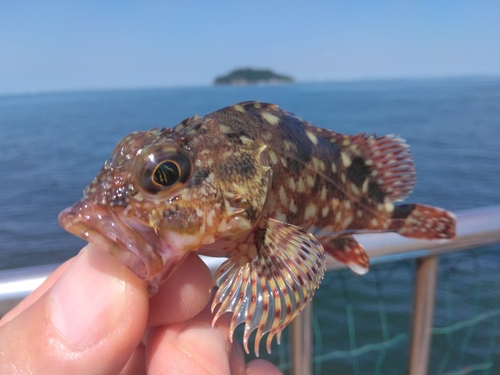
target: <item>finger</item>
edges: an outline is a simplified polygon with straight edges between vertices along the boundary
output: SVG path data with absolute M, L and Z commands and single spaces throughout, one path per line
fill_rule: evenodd
M 284 375 L 276 366 L 269 362 L 265 360 L 261 359 L 257 359 L 248 363 L 246 367 L 246 371 L 245 375 Z
M 231 375 L 245 375 L 246 368 L 245 363 L 245 359 L 243 350 L 240 344 L 234 339 L 232 346 L 231 355 L 230 353 L 229 361 L 230 371 Z
M 78 255 L 52 287 L 51 287 L 32 304 L 0 328 L 0 374 L 21 373 L 102 374 L 117 373 L 121 370 L 138 345 L 144 331 L 148 313 L 148 304 L 147 291 L 144 283 L 135 276 L 117 259 L 89 244 Z
M 188 375 L 193 374 L 221 374 L 241 375 L 250 374 L 254 375 L 263 374 L 277 375 L 281 373 L 278 368 L 263 359 L 245 366 L 244 354 L 240 344 L 236 342 L 231 343 L 229 336 L 230 330 L 231 314 L 225 314 L 219 318 L 216 324 L 212 327 L 213 315 L 210 310 L 210 302 L 205 309 L 190 321 L 167 326 L 153 327 L 146 339 L 147 344 L 146 361 L 147 373 L 152 375 L 180 373 Z
M 229 359 L 231 355 L 232 347 L 227 334 L 227 320 L 223 323 L 225 317 L 221 318 L 216 325 L 216 328 L 212 327 L 212 315 L 208 307 L 190 321 L 167 326 L 153 327 L 146 338 L 147 346 L 146 357 L 147 373 L 153 375 L 177 373 L 206 375 L 211 374 L 223 375 L 230 374 L 231 366 Z
M 157 294 L 150 299 L 150 311 L 148 324 L 154 326 L 171 324 L 187 320 L 198 314 L 207 304 L 210 298 L 212 289 L 212 277 L 210 271 L 203 261 L 194 253 L 189 255 L 186 259 L 159 289 Z
M 146 375 L 145 358 L 145 349 L 144 345 L 140 344 L 136 349 L 129 359 L 127 363 L 124 367 L 120 372 L 119 375 Z

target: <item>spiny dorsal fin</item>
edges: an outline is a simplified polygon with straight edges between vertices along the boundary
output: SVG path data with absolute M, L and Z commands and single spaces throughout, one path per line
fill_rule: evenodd
M 230 329 L 231 340 L 234 329 L 241 323 L 245 323 L 244 336 L 243 340 L 245 349 L 248 354 L 248 340 L 251 333 L 257 329 L 254 351 L 258 357 L 260 339 L 268 331 L 267 346 L 269 353 L 273 335 L 278 334 L 278 343 L 282 331 L 304 307 L 311 298 L 322 280 L 325 269 L 325 254 L 321 244 L 310 234 L 298 227 L 264 217 L 259 222 L 255 231 L 242 243 L 237 246 L 238 252 L 222 264 L 215 275 L 215 283 L 219 288 L 213 300 L 212 309 L 221 304 L 214 318 L 214 324 L 221 315 L 227 312 L 233 313 Z

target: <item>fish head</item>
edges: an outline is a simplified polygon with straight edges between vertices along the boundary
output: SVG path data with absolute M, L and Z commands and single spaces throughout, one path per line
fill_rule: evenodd
M 87 187 L 80 201 L 60 213 L 59 222 L 67 231 L 96 245 L 117 257 L 140 278 L 148 281 L 152 294 L 189 252 L 214 244 L 219 240 L 225 242 L 247 232 L 257 221 L 265 202 L 265 196 L 247 196 L 256 189 L 252 183 L 268 185 L 267 168 L 249 178 L 245 177 L 253 162 L 261 162 L 264 147 L 256 146 L 237 152 L 226 142 L 216 142 L 212 145 L 196 136 L 185 136 L 185 132 L 166 129 L 160 131 L 154 130 L 145 132 L 134 132 L 123 138 L 114 149 L 110 159 Z

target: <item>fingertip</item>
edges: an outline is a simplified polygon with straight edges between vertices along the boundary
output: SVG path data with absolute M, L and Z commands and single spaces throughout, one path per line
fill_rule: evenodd
M 49 293 L 50 320 L 54 328 L 72 345 L 79 348 L 86 348 L 103 339 L 113 331 L 118 323 L 124 318 L 127 299 L 126 269 L 122 264 L 100 250 L 94 251 L 92 247 L 88 246 L 81 253 L 53 287 Z

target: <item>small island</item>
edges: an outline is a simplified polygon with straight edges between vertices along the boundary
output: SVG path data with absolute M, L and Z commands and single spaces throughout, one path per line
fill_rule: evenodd
M 224 76 L 217 77 L 214 82 L 215 85 L 235 85 L 258 84 L 283 83 L 292 83 L 296 81 L 292 77 L 275 73 L 268 69 L 258 69 L 244 68 L 242 69 L 237 69 Z

